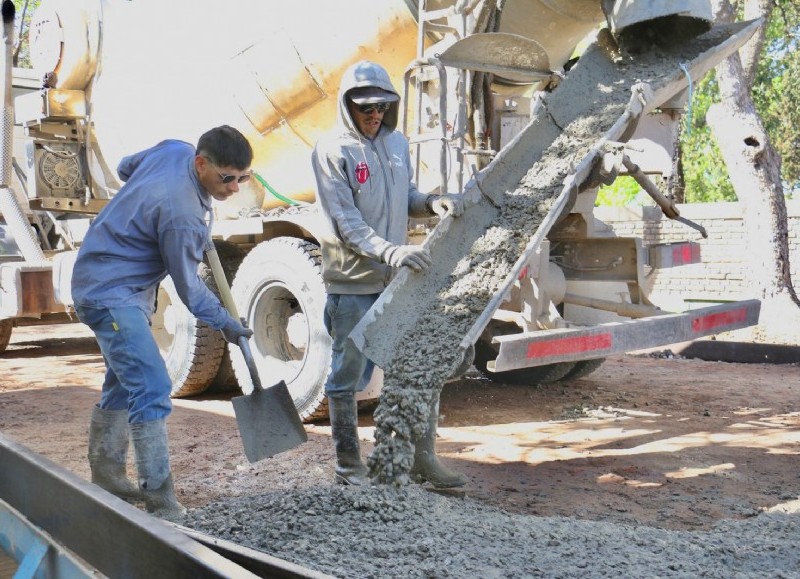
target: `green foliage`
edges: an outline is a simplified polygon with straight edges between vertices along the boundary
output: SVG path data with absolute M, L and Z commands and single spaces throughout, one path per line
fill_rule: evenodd
M 759 64 L 753 93 L 753 97 L 773 144 L 782 157 L 782 176 L 787 186 L 800 194 L 800 9 L 794 1 L 779 2 L 769 25 L 768 32 L 769 43 Z
M 30 27 L 31 16 L 34 11 L 40 4 L 42 0 L 13 0 L 15 7 L 16 27 L 16 40 L 15 47 L 14 66 L 25 68 L 32 68 L 31 64 L 28 38 Z
M 645 199 L 650 199 L 641 189 L 637 182 L 633 178 L 626 176 L 617 178 L 610 186 L 603 186 L 599 189 L 596 201 L 596 205 L 605 206 L 624 206 L 634 204 L 638 204 Z
M 695 86 L 692 101 L 683 118 L 684 125 L 681 140 L 685 189 L 685 199 L 686 203 L 697 202 L 735 201 L 736 196 L 719 149 L 705 120 L 706 115 L 712 103 L 719 100 L 719 91 L 714 75 L 710 74 Z
M 800 41 L 800 11 L 794 0 L 784 0 L 778 2 L 768 23 L 765 46 L 758 62 L 752 94 L 754 102 L 772 144 L 782 158 L 782 175 L 787 196 L 793 191 L 800 192 L 800 51 L 797 46 Z M 735 200 L 735 194 L 723 161 L 705 119 L 705 114 L 712 103 L 719 101 L 719 93 L 713 72 L 696 85 L 691 104 L 684 119 L 685 124 L 681 139 L 687 202 Z

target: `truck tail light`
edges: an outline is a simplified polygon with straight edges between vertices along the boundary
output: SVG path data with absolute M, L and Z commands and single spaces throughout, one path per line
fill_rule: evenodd
M 649 265 L 655 268 L 664 268 L 701 263 L 701 252 L 700 245 L 695 242 L 678 242 L 676 243 L 656 244 L 649 247 Z

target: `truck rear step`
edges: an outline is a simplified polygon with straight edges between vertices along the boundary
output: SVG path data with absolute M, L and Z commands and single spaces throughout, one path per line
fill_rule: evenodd
M 685 313 L 668 314 L 628 321 L 606 323 L 586 328 L 561 329 L 494 337 L 493 342 L 499 345 L 499 353 L 496 360 L 488 363 L 487 370 L 499 372 L 538 365 L 603 357 L 613 354 L 690 341 L 706 336 L 754 325 L 759 321 L 760 300 L 748 300 L 724 305 L 708 307 Z

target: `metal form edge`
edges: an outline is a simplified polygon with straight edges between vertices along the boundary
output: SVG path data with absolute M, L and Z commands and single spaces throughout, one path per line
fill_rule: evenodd
M 100 573 L 114 578 L 167 577 L 174 579 L 196 577 L 242 578 L 258 576 L 177 530 L 168 523 L 143 512 L 1 434 L 0 435 L 0 498 L 23 515 L 29 522 L 39 528 Z M 260 576 L 318 578 L 320 574 L 273 558 L 269 573 Z

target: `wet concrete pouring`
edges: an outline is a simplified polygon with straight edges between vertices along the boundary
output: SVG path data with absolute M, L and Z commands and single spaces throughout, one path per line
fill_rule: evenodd
M 797 366 L 725 364 L 669 357 L 615 356 L 585 379 L 536 387 L 496 385 L 473 373 L 443 387 L 438 448 L 447 465 L 468 475 L 465 489 L 445 493 L 406 483 L 410 435 L 424 417 L 425 402 L 458 363 L 452 349 L 513 262 L 525 240 L 511 242 L 496 263 L 464 265 L 425 322 L 456 329 L 449 338 L 420 326 L 422 335 L 439 335 L 420 363 L 387 368 L 386 394 L 376 410 L 377 425 L 368 412 L 361 416 L 365 452 L 378 440 L 373 469 L 394 484 L 355 488 L 332 486 L 333 454 L 327 425 L 307 425 L 310 441 L 299 448 L 251 466 L 244 457 L 227 394 L 177 402 L 169 423 L 173 465 L 179 497 L 191 510 L 182 524 L 339 577 L 609 577 L 613 576 L 716 577 L 800 577 L 800 480 L 796 463 L 800 447 L 800 372 Z M 7 351 L 0 356 L 6 377 L 0 387 L 0 431 L 86 478 L 86 426 L 102 380 L 102 361 L 90 337 L 78 327 L 48 329 L 18 328 Z M 506 206 L 513 221 L 496 224 L 502 240 L 479 248 L 477 253 L 496 254 L 506 241 L 536 226 L 519 222 L 528 207 L 527 218 L 540 219 L 552 195 L 529 185 L 560 181 L 581 153 L 568 147 L 556 156 L 572 154 L 548 181 L 534 168 L 523 187 L 512 189 Z M 420 335 L 404 336 L 397 360 L 414 360 L 419 354 Z M 487 288 L 473 305 L 464 296 L 478 286 Z M 396 405 L 411 410 L 398 416 Z
M 491 193 L 500 203 L 485 200 L 469 206 L 457 225 L 459 229 L 437 239 L 432 248 L 435 272 L 424 272 L 417 281 L 411 273 L 406 284 L 386 291 L 404 291 L 416 304 L 393 308 L 394 316 L 378 320 L 379 327 L 371 332 L 380 335 L 385 344 L 366 349 L 368 355 L 385 368 L 383 391 L 376 412 L 376 448 L 369 460 L 370 472 L 379 483 L 407 485 L 413 460 L 413 440 L 425 431 L 431 401 L 461 362 L 463 351 L 456 348 L 505 282 L 572 174 L 625 113 L 635 85 L 646 82 L 655 89 L 667 83 L 677 70 L 726 38 L 731 30 L 719 29 L 669 52 L 655 46 L 637 55 L 624 54 L 606 34 L 586 51 L 565 81 L 550 95 L 545 96 L 546 117 L 531 124 L 518 141 L 517 149 L 532 151 L 495 170 L 506 177 L 505 181 L 495 179 Z M 536 143 L 551 136 L 555 128 L 562 131 L 537 157 Z M 411 311 L 421 312 L 404 332 L 399 320 L 412 318 Z M 398 334 L 394 340 L 385 340 L 392 333 Z
M 252 465 L 245 459 L 228 393 L 175 401 L 169 425 L 172 462 L 179 499 L 191 510 L 185 524 L 339 577 L 600 577 L 604 576 L 721 577 L 797 577 L 800 506 L 800 366 L 724 363 L 665 356 L 614 356 L 587 378 L 537 387 L 495 384 L 473 372 L 443 387 L 438 450 L 446 465 L 467 475 L 466 488 L 439 494 L 427 486 L 348 488 L 333 485 L 333 448 L 327 423 L 307 424 L 309 442 L 295 449 Z M 15 328 L 9 348 L 0 355 L 0 432 L 89 480 L 86 444 L 91 407 L 98 400 L 104 364 L 89 331 L 81 325 Z M 367 410 L 360 415 L 360 432 L 365 454 L 374 447 L 374 420 Z

